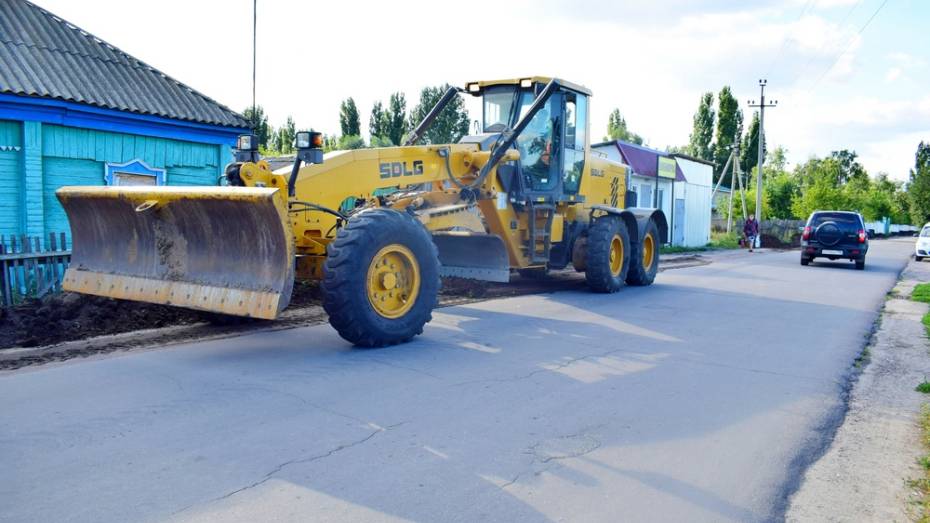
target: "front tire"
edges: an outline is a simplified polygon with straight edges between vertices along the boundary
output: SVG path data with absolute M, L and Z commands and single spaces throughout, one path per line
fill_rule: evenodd
M 915 259 L 917 262 L 921 262 L 922 261 L 924 257 L 922 256 L 916 256 L 915 254 Z
M 653 220 L 650 218 L 643 232 L 642 240 L 633 246 L 629 272 L 626 281 L 629 285 L 638 286 L 642 286 L 651 285 L 654 281 L 658 271 L 659 260 L 658 249 L 658 228 Z
M 323 306 L 329 317 L 330 323 L 344 339 L 360 347 L 380 347 L 404 342 L 421 333 L 425 324 L 431 320 L 431 311 L 436 306 L 440 284 L 438 253 L 427 230 L 410 215 L 390 209 L 372 209 L 350 218 L 327 249 L 327 257 L 324 264 L 323 295 Z
M 619 217 L 609 215 L 598 218 L 588 230 L 585 277 L 589 287 L 593 292 L 610 293 L 620 291 L 627 277 L 630 263 L 630 245 L 629 232 L 626 226 Z

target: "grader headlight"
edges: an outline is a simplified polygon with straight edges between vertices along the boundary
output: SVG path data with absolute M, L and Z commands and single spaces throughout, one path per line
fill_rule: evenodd
M 256 136 L 251 134 L 243 134 L 238 137 L 237 142 L 236 148 L 240 151 L 258 151 L 258 141 Z
M 323 147 L 323 133 L 306 131 L 302 131 L 297 133 L 296 134 L 296 149 L 319 149 Z

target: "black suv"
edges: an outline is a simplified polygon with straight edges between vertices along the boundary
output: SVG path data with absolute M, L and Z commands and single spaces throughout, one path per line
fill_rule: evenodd
M 859 213 L 846 211 L 816 211 L 811 214 L 803 230 L 801 241 L 801 265 L 807 265 L 817 257 L 832 259 L 847 259 L 855 262 L 855 268 L 863 271 L 865 263 L 865 257 L 868 250 L 868 236 L 862 217 Z

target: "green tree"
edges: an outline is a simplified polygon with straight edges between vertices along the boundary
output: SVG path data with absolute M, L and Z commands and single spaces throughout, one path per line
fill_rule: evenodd
M 324 153 L 339 150 L 338 141 L 339 141 L 337 136 L 324 134 L 323 139 L 323 149 Z
M 385 112 L 386 120 L 386 135 L 394 145 L 401 145 L 407 130 L 406 100 L 405 95 L 401 92 L 396 92 L 390 95 L 388 106 Z M 465 118 L 467 122 L 467 113 L 465 113 Z
M 801 191 L 800 182 L 796 176 L 786 170 L 786 152 L 783 147 L 778 147 L 767 155 L 763 173 L 764 186 L 763 190 L 764 208 L 769 218 L 784 219 L 790 219 L 795 217 L 792 207 L 795 199 L 799 197 Z M 755 183 L 755 175 L 752 182 Z
M 715 115 L 713 107 L 713 93 L 707 92 L 701 96 L 698 109 L 693 118 L 693 127 L 692 132 L 689 138 L 689 153 L 694 157 L 709 161 L 713 161 L 714 157 L 714 149 L 712 144 L 714 129 L 714 121 Z M 720 168 L 724 167 L 721 163 Z
M 370 147 L 374 148 L 378 148 L 391 147 L 395 145 L 390 139 L 385 136 L 372 136 L 370 140 Z
M 795 179 L 790 173 L 784 172 L 780 172 L 771 176 L 765 182 L 763 193 L 763 197 L 765 200 L 765 208 L 769 209 L 767 216 L 771 218 L 782 219 L 789 219 L 796 218 L 792 208 L 794 201 L 800 193 L 798 185 Z
M 609 115 L 607 134 L 605 141 L 610 140 L 621 140 L 640 145 L 643 145 L 643 138 L 639 135 L 629 130 L 625 119 L 621 114 L 619 110 L 615 108 Z
M 373 105 L 370 116 L 369 127 L 369 131 L 372 141 L 376 138 L 387 137 L 388 134 L 387 129 L 388 126 L 387 115 L 383 108 L 382 103 L 379 101 Z
M 746 187 L 745 194 L 747 211 L 750 215 L 754 215 L 755 211 L 756 197 L 756 180 L 755 176 L 745 176 L 744 181 Z M 763 187 L 762 204 L 762 211 L 761 215 L 763 220 L 773 217 L 772 212 L 769 206 L 772 199 L 768 194 L 769 190 L 768 184 Z M 737 206 L 742 206 L 737 200 L 734 205 L 735 215 L 742 217 L 742 209 L 737 210 Z M 738 194 L 733 195 L 738 198 Z
M 279 152 L 285 154 L 291 154 L 294 150 L 294 143 L 296 136 L 296 126 L 292 117 L 288 116 L 285 124 L 277 130 L 274 149 Z
M 419 143 L 434 144 L 444 144 L 455 143 L 469 132 L 469 117 L 463 101 L 461 97 L 454 97 L 419 139 Z M 421 90 L 419 103 L 410 111 L 409 120 L 411 130 L 418 125 L 450 87 L 447 83 L 440 86 L 426 87 Z
M 359 114 L 354 98 L 350 97 L 340 103 L 340 122 L 341 134 L 344 136 L 357 136 L 361 135 Z
M 268 118 L 261 105 L 253 107 L 248 107 L 243 112 L 244 118 L 248 121 L 251 131 L 257 137 L 259 148 L 268 148 L 272 135 L 272 129 L 268 122 Z
M 778 174 L 786 170 L 787 162 L 787 152 L 784 147 L 778 146 L 772 151 L 767 153 L 765 163 L 763 175 L 765 177 L 772 175 Z
M 918 146 L 915 156 L 915 166 L 910 172 L 908 188 L 909 206 L 912 224 L 919 226 L 930 221 L 930 144 L 922 141 Z
M 839 167 L 837 184 L 845 184 L 855 180 L 868 179 L 868 175 L 865 169 L 857 160 L 858 156 L 856 152 L 844 149 L 839 151 L 833 151 L 830 156 L 837 161 Z
M 721 168 L 725 165 L 731 151 L 731 146 L 735 143 L 739 143 L 741 138 L 743 118 L 742 112 L 739 108 L 739 104 L 733 95 L 729 86 L 724 86 L 718 96 L 718 105 L 715 143 L 713 145 L 713 161 Z
M 740 150 L 740 166 L 742 171 L 747 173 L 751 172 L 758 163 L 759 127 L 759 117 L 758 112 L 755 112 L 751 121 L 748 131 L 744 136 Z M 763 151 L 765 151 L 765 146 L 763 143 Z
M 361 136 L 355 135 L 344 135 L 340 137 L 336 146 L 336 150 L 342 150 L 361 149 L 366 147 L 364 140 Z

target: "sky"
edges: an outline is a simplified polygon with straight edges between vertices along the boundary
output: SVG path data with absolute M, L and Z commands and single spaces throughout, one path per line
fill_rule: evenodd
M 670 0 L 649 2 L 616 0 L 474 0 L 464 3 L 406 0 L 310 1 L 258 0 L 257 100 L 276 127 L 292 115 L 298 126 L 338 134 L 339 101 L 350 96 L 357 102 L 366 132 L 371 104 L 399 90 L 413 107 L 423 86 L 535 75 L 560 77 L 592 89 L 591 128 L 594 138 L 604 137 L 610 110 L 619 108 L 631 130 L 645 137 L 647 144 L 660 149 L 687 144 L 700 94 L 729 85 L 742 106 L 747 126 L 753 110 L 746 104 L 759 98 L 758 79 L 767 78 L 766 98 L 778 101 L 778 107 L 766 111 L 765 124 L 769 148 L 784 147 L 791 165 L 842 148 L 855 150 L 870 173 L 887 172 L 893 179 L 906 180 L 919 141 L 930 141 L 930 6 L 926 0 Z M 123 0 L 33 0 L 36 4 L 229 107 L 241 112 L 252 103 L 252 0 L 160 0 L 156 2 L 127 2 Z

